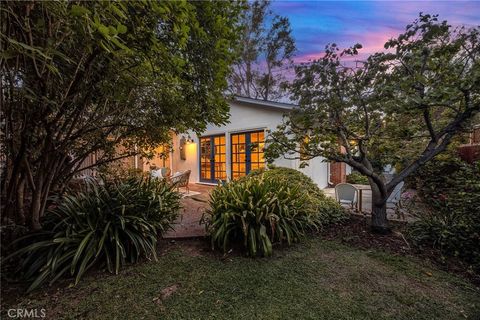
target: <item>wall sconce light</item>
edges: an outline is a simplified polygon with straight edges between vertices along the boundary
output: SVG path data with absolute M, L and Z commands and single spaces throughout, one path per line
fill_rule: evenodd
M 193 143 L 194 143 L 194 141 L 189 134 L 187 138 L 183 135 L 180 140 L 179 148 L 180 152 L 180 159 L 182 160 L 186 160 L 186 145 Z
M 185 136 L 182 136 L 180 140 L 179 146 L 180 154 L 180 159 L 182 160 L 186 160 L 186 153 L 185 149 L 187 138 L 186 140 Z

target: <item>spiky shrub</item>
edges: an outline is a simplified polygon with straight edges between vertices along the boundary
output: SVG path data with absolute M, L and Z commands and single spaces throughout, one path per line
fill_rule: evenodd
M 207 226 L 207 232 L 211 238 L 212 246 L 228 250 L 232 244 L 241 244 L 250 256 L 270 256 L 272 252 L 272 244 L 277 242 L 290 244 L 301 239 L 307 230 L 318 229 L 321 225 L 318 214 L 306 194 L 297 186 L 289 186 L 276 179 L 265 179 L 261 176 L 231 182 L 223 186 L 218 187 L 212 191 L 210 198 L 210 207 L 203 216 Z
M 82 190 L 64 197 L 58 207 L 46 213 L 42 231 L 31 235 L 21 241 L 27 244 L 9 258 L 16 256 L 20 258 L 19 268 L 25 279 L 31 283 L 28 292 L 47 282 L 52 283 L 64 275 L 69 274 L 75 277 L 75 284 L 77 284 L 86 271 L 92 267 L 106 267 L 110 273 L 118 273 L 120 268 L 127 262 L 136 262 L 141 257 L 156 259 L 156 243 L 158 235 L 168 229 L 177 216 L 180 208 L 180 195 L 164 182 L 146 177 L 131 177 L 124 180 L 106 180 L 103 184 L 93 181 L 87 182 Z

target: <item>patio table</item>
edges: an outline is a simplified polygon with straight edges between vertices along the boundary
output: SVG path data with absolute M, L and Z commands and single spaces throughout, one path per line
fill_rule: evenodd
M 364 212 L 362 211 L 363 197 L 363 191 L 366 190 L 371 190 L 371 187 L 368 185 L 356 184 L 352 185 L 357 189 L 358 195 L 357 208 L 357 212 Z

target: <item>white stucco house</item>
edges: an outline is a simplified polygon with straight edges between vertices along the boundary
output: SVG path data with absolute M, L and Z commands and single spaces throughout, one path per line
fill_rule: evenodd
M 284 114 L 292 110 L 296 106 L 291 104 L 267 101 L 243 97 L 236 97 L 230 104 L 230 115 L 228 124 L 221 126 L 210 125 L 200 136 L 192 132 L 173 136 L 173 148 L 167 159 L 162 158 L 140 161 L 135 161 L 135 168 L 140 166 L 144 170 L 148 170 L 149 166 L 164 167 L 170 167 L 172 173 L 191 170 L 190 183 L 216 184 L 220 180 L 224 181 L 234 179 L 246 175 L 252 170 L 266 166 L 263 151 L 267 130 L 274 130 L 282 121 Z M 291 160 L 283 158 L 275 159 L 274 165 L 297 169 L 303 172 L 310 177 L 322 188 L 342 181 L 346 173 L 344 164 L 331 164 L 320 158 L 312 159 L 307 167 L 299 169 L 300 160 Z

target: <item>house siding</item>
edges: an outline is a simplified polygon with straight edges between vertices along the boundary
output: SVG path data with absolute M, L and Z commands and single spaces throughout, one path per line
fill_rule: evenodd
M 226 168 L 228 178 L 231 178 L 231 134 L 241 132 L 245 132 L 263 130 L 274 130 L 278 125 L 282 123 L 283 116 L 286 110 L 284 109 L 265 106 L 248 104 L 240 102 L 230 102 L 230 112 L 229 123 L 223 126 L 219 126 L 209 125 L 201 136 L 206 136 L 224 134 L 227 142 L 226 149 Z M 191 170 L 191 182 L 200 182 L 199 157 L 199 137 L 192 132 L 183 135 L 178 135 L 173 138 L 172 168 L 174 172 L 178 171 Z M 328 183 L 328 164 L 323 162 L 323 158 L 317 158 L 309 161 L 309 166 L 300 170 L 299 167 L 300 161 L 297 159 L 293 160 L 280 158 L 274 161 L 274 165 L 291 168 L 298 169 L 309 176 L 322 188 L 326 187 Z M 180 154 L 179 150 L 181 137 L 190 135 L 194 142 L 185 146 L 186 150 L 186 160 L 180 159 Z

